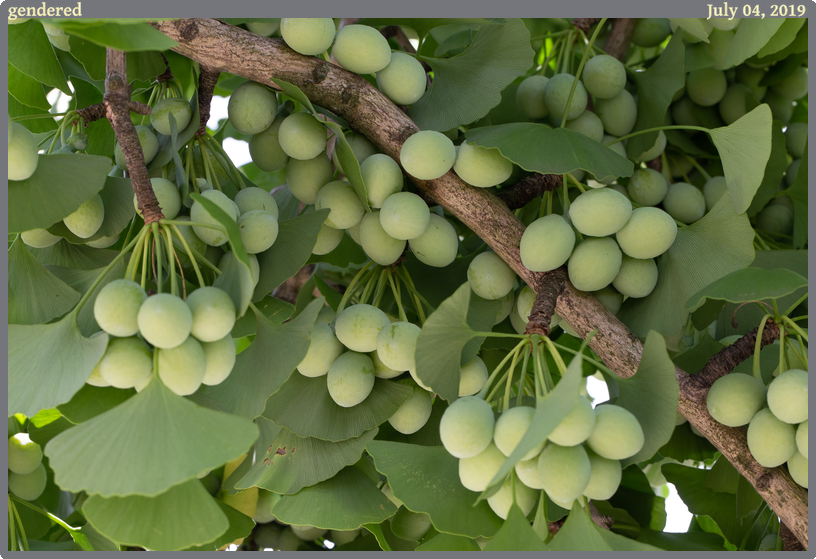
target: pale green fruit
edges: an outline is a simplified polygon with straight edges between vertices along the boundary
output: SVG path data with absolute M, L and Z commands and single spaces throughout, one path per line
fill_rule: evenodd
M 551 499 L 567 503 L 579 498 L 587 487 L 591 477 L 591 463 L 587 453 L 582 445 L 567 447 L 548 442 L 539 456 L 538 461 L 539 476 L 544 490 Z
M 467 273 L 468 281 L 473 292 L 482 298 L 491 300 L 500 299 L 512 290 L 516 279 L 516 273 L 494 252 L 485 252 L 475 257 L 469 265 Z
M 289 156 L 281 147 L 278 134 L 284 118 L 279 115 L 274 120 L 270 126 L 264 130 L 252 136 L 249 141 L 249 151 L 253 162 L 262 170 L 268 172 L 272 172 L 285 168 L 290 159 Z
M 261 36 L 270 37 L 278 31 L 280 27 L 280 22 L 247 22 L 245 25 L 250 32 Z
M 324 224 L 337 229 L 347 229 L 359 223 L 366 212 L 359 198 L 351 185 L 345 181 L 333 181 L 322 187 L 315 198 L 315 210 L 329 209 L 330 212 Z
M 342 240 L 344 234 L 344 230 L 330 227 L 324 223 L 323 223 L 318 234 L 315 245 L 312 251 L 312 254 L 319 255 L 324 255 L 329 253 L 339 246 Z
M 316 323 L 330 324 L 334 322 L 336 315 L 335 311 L 329 306 L 324 306 L 319 312 L 316 321 Z
M 341 531 L 331 530 L 328 539 L 336 544 L 334 546 L 341 546 L 350 543 L 356 539 L 360 533 L 360 529 L 355 530 L 347 531 Z
M 305 376 L 310 377 L 318 377 L 326 374 L 334 361 L 343 353 L 345 349 L 335 335 L 334 332 L 328 324 L 315 324 L 314 328 L 312 332 L 310 344 L 305 357 L 297 367 L 298 371 Z
M 591 404 L 587 398 L 579 396 L 575 406 L 550 434 L 547 438 L 550 441 L 561 446 L 574 446 L 582 443 L 588 439 L 594 428 L 596 419 L 594 411 Z
M 791 162 L 786 170 L 785 177 L 785 182 L 787 186 L 791 186 L 797 178 L 799 169 L 802 161 L 798 159 Z
M 779 96 L 790 101 L 794 101 L 803 98 L 808 92 L 808 69 L 804 66 L 800 66 L 790 75 L 771 87 L 772 91 Z
M 619 94 L 612 98 L 608 99 L 600 99 L 595 102 L 594 107 L 596 115 L 600 118 L 604 125 L 604 129 L 608 134 L 619 137 L 630 133 L 634 127 L 637 117 L 637 105 L 633 97 L 628 91 L 624 89 Z
M 293 196 L 305 204 L 314 204 L 317 194 L 322 187 L 332 181 L 332 172 L 331 163 L 325 153 L 321 153 L 314 158 L 306 160 L 290 159 L 286 167 L 286 178 L 288 186 Z
M 379 213 L 380 222 L 385 232 L 394 239 L 405 240 L 413 239 L 422 235 L 428 227 L 430 220 L 430 211 L 424 200 L 414 193 L 406 192 L 400 192 L 390 196 L 385 200 Z
M 128 337 L 126 338 L 112 338 L 102 358 L 97 366 L 102 377 L 108 384 L 116 388 L 126 389 L 132 388 L 150 376 L 153 368 L 153 356 L 151 350 L 143 341 L 136 337 Z
M 560 216 L 556 214 L 551 214 L 536 220 L 525 229 L 520 242 L 520 254 L 522 262 L 529 270 L 536 272 L 544 272 L 553 270 L 561 266 L 569 259 L 575 245 L 575 234 L 571 226 Z
M 607 55 L 596 55 L 585 64 L 582 76 L 583 84 L 594 99 L 610 99 L 616 96 L 623 90 L 626 83 L 626 70 L 622 63 L 614 57 Z
M 436 392 L 432 388 L 428 386 L 419 378 L 415 368 L 408 371 L 411 377 L 417 384 L 419 386 L 428 392 L 432 393 Z
M 588 447 L 601 456 L 613 460 L 620 460 L 628 458 L 638 453 L 642 448 L 645 442 L 643 430 L 636 417 L 630 412 L 622 407 L 606 404 L 595 408 L 596 420 L 595 428 L 587 441 Z
M 22 241 L 27 245 L 34 248 L 47 248 L 59 242 L 62 238 L 51 234 L 45 229 L 36 228 L 22 233 L 21 236 Z
M 747 86 L 740 84 L 734 84 L 728 88 L 718 107 L 720 116 L 726 124 L 730 124 L 736 121 L 746 114 L 747 110 L 746 105 L 746 95 L 752 94 L 750 90 Z
M 171 135 L 171 128 L 168 115 L 172 114 L 175 120 L 177 133 L 185 130 L 191 120 L 193 113 L 190 103 L 183 99 L 179 98 L 168 98 L 160 101 L 153 107 L 150 117 L 151 123 L 156 131 L 164 135 Z
M 615 493 L 619 487 L 622 476 L 622 468 L 619 460 L 612 460 L 601 457 L 593 452 L 587 452 L 590 462 L 591 471 L 588 486 L 583 490 L 583 495 L 590 499 L 602 501 L 611 498 Z
M 90 247 L 94 248 L 101 249 L 107 248 L 113 245 L 119 240 L 120 236 L 119 234 L 111 236 L 102 237 L 94 241 L 90 241 L 85 244 Z
M 630 179 L 628 187 L 628 192 L 632 200 L 636 203 L 642 206 L 655 206 L 664 200 L 668 191 L 668 185 L 664 176 L 659 172 L 649 168 L 642 168 L 636 170 Z
M 633 30 L 631 39 L 634 44 L 644 47 L 653 47 L 662 43 L 672 31 L 668 18 L 639 18 L 636 22 Z
M 258 284 L 260 271 L 258 259 L 254 254 L 248 254 L 248 260 L 249 260 L 251 276 L 253 281 L 253 287 Z M 223 273 L 226 269 L 233 257 L 232 251 L 223 254 L 217 262 L 217 266 Z
M 797 369 L 791 369 L 780 374 L 768 385 L 767 398 L 769 408 L 778 419 L 788 424 L 798 424 L 808 419 L 808 371 Z
M 520 441 L 529 427 L 535 413 L 535 409 L 527 406 L 518 406 L 503 412 L 495 423 L 493 438 L 497 447 L 504 455 L 509 457 Z M 530 460 L 539 454 L 547 441 L 543 441 L 525 454 L 521 459 L 524 460 Z
M 181 196 L 177 187 L 169 180 L 161 178 L 150 178 L 151 187 L 155 195 L 162 213 L 166 219 L 174 219 L 178 214 L 181 208 L 182 204 Z M 138 198 L 134 193 L 133 202 L 134 207 L 139 216 L 143 217 L 142 213 L 138 206 Z
M 794 107 L 793 102 L 780 96 L 774 91 L 768 91 L 762 100 L 764 104 L 768 104 L 771 109 L 773 118 L 780 121 L 784 124 L 788 123 L 792 117 Z
M 42 494 L 45 489 L 47 481 L 47 474 L 44 466 L 40 463 L 32 472 L 25 474 L 10 473 L 8 479 L 8 487 L 9 491 L 19 498 L 26 501 L 34 501 Z
M 761 230 L 787 235 L 792 231 L 794 214 L 790 209 L 784 206 L 778 205 L 768 205 L 756 216 L 756 227 Z
M 623 295 L 614 289 L 609 287 L 593 292 L 593 294 L 610 313 L 615 314 L 620 310 L 623 302 Z
M 658 278 L 658 271 L 656 263 L 653 259 L 636 259 L 623 255 L 619 272 L 612 281 L 612 285 L 622 294 L 632 298 L 640 298 L 648 296 L 655 288 Z
M 352 131 L 345 134 L 345 138 L 351 148 L 353 154 L 359 165 L 362 165 L 367 158 L 378 153 L 377 147 L 364 135 Z M 342 175 L 346 175 L 338 156 L 338 151 L 335 143 L 335 149 L 333 150 L 332 161 L 338 172 Z
M 228 106 L 228 118 L 235 130 L 244 135 L 253 135 L 258 134 L 267 129 L 274 121 L 277 113 L 278 103 L 275 93 L 261 84 L 253 82 L 246 82 L 234 90 L 229 99 Z
M 281 531 L 277 539 L 276 546 L 273 548 L 277 551 L 297 551 L 300 545 L 303 540 L 296 536 L 291 526 L 288 526 Z
M 458 397 L 471 396 L 482 390 L 489 376 L 487 368 L 483 361 L 480 357 L 476 356 L 473 360 L 460 368 L 460 377 Z
M 744 64 L 737 67 L 736 74 L 736 78 L 738 82 L 748 87 L 757 100 L 762 100 L 766 94 L 767 86 L 761 85 L 759 84 L 764 78 L 766 73 L 765 69 L 756 69 Z
M 81 204 L 78 209 L 63 219 L 65 226 L 76 236 L 82 238 L 88 238 L 94 235 L 99 229 L 104 221 L 105 211 L 102 198 L 97 194 Z
M 672 104 L 672 118 L 675 124 L 691 126 L 700 126 L 701 124 L 694 113 L 694 109 L 697 105 L 687 96 L 684 96 L 678 101 Z M 688 166 L 692 165 L 684 159 L 679 160 Z M 672 165 L 672 174 L 674 175 L 675 172 L 674 165 Z
M 722 176 L 716 176 L 710 178 L 705 184 L 703 188 L 703 194 L 705 199 L 706 211 L 710 211 L 719 200 L 727 191 L 726 179 Z
M 795 452 L 791 458 L 787 462 L 788 470 L 795 482 L 806 489 L 808 489 L 808 459 L 798 452 Z
M 384 230 L 379 217 L 380 211 L 376 211 L 365 213 L 360 223 L 360 232 L 359 230 L 360 244 L 366 253 L 375 263 L 385 266 L 390 265 L 400 258 L 405 250 L 406 245 L 406 241 L 393 238 Z
M 537 295 L 530 287 L 525 285 L 520 292 L 516 304 L 516 309 L 520 317 L 524 319 L 528 319 L 535 301 Z
M 417 541 L 425 535 L 431 526 L 431 522 L 430 518 L 427 514 L 419 512 L 413 512 L 401 506 L 393 518 L 391 524 L 391 531 L 399 538 L 409 541 Z
M 135 126 L 143 154 L 144 161 L 146 165 L 152 161 L 158 152 L 159 146 L 158 138 L 147 126 L 141 125 Z M 114 159 L 117 166 L 123 170 L 127 170 L 127 164 L 126 159 L 120 145 L 117 143 L 114 149 Z
M 568 273 L 570 281 L 576 289 L 583 291 L 597 291 L 611 284 L 619 272 L 622 260 L 621 252 L 614 240 L 608 237 L 600 238 L 587 238 L 575 248 L 568 262 Z
M 709 413 L 717 422 L 730 427 L 736 427 L 747 425 L 758 411 L 765 405 L 766 397 L 766 389 L 762 382 L 749 375 L 735 373 L 718 378 L 712 385 L 708 393 L 706 402 Z
M 283 120 L 278 131 L 278 140 L 283 151 L 293 159 L 304 160 L 309 160 L 313 159 L 326 149 L 327 138 L 325 126 L 311 114 L 307 112 L 292 113 Z
M 727 31 L 733 30 L 737 28 L 741 21 L 741 19 L 736 17 L 732 19 L 726 18 L 712 18 L 709 20 L 711 25 L 716 29 L 720 30 Z
M 8 439 L 8 468 L 11 472 L 22 475 L 28 474 L 34 471 L 41 463 L 43 456 L 41 446 L 37 443 L 31 440 L 27 433 L 18 433 Z
M 252 210 L 240 216 L 237 222 L 243 244 L 248 254 L 255 254 L 263 252 L 269 249 L 274 243 L 277 238 L 279 229 L 278 222 L 274 214 L 270 212 L 261 210 Z
M 511 175 L 513 168 L 513 163 L 502 155 L 498 149 L 481 147 L 473 144 L 463 143 L 459 148 L 453 168 L 457 175 L 467 183 L 473 186 L 484 188 L 495 186 L 507 180 Z
M 795 437 L 797 445 L 798 450 L 803 456 L 806 460 L 808 457 L 808 421 L 806 420 L 798 426 Z
M 803 157 L 805 153 L 805 147 L 807 143 L 808 136 L 807 123 L 796 122 L 788 125 L 785 132 L 786 140 L 786 147 L 789 154 L 795 159 L 799 159 Z
M 235 342 L 229 334 L 222 339 L 212 342 L 201 342 L 201 346 L 204 352 L 206 363 L 206 367 L 202 383 L 211 386 L 217 385 L 224 381 L 230 374 L 234 366 L 236 359 L 236 349 Z
M 769 408 L 765 408 L 756 413 L 749 424 L 747 434 L 747 442 L 749 450 L 756 461 L 761 465 L 767 468 L 773 468 L 779 466 L 789 460 L 797 450 L 795 438 L 795 427 L 778 419 Z
M 604 136 L 604 129 L 603 124 L 599 117 L 590 111 L 586 110 L 574 119 L 567 121 L 565 127 L 582 134 L 597 142 L 601 142 Z
M 227 234 L 219 229 L 195 225 L 193 228 L 194 233 L 203 241 L 208 245 L 216 247 L 226 244 L 228 240 Z M 214 203 L 232 219 L 237 221 L 238 215 L 232 201 L 225 195 L 221 192 L 216 190 L 208 190 L 201 193 L 201 196 L 209 200 Z M 198 202 L 194 202 L 190 210 L 190 218 L 192 222 L 197 222 L 220 226 L 220 223 L 208 213 L 206 209 Z
M 184 342 L 190 334 L 193 326 L 193 317 L 190 306 L 179 297 L 166 293 L 160 293 L 148 297 L 140 307 L 137 317 L 139 331 L 146 341 L 157 348 L 173 348 Z
M 373 74 L 387 67 L 391 60 L 391 50 L 387 40 L 376 28 L 357 24 L 344 26 L 337 34 L 332 51 L 332 55 L 343 68 L 358 74 Z
M 698 105 L 705 107 L 712 106 L 720 102 L 725 95 L 727 88 L 727 81 L 723 71 L 711 68 L 703 68 L 692 71 L 688 74 L 686 84 L 687 94 L 692 101 Z
M 642 259 L 654 258 L 666 252 L 674 242 L 677 234 L 677 226 L 671 216 L 659 208 L 642 207 L 634 210 L 629 220 L 621 230 L 617 232 L 615 237 L 621 250 L 630 257 Z
M 259 524 L 265 524 L 273 522 L 275 518 L 271 511 L 275 504 L 281 499 L 282 495 L 261 489 L 259 489 L 256 510 L 253 520 Z
M 236 320 L 236 309 L 231 297 L 222 289 L 211 286 L 204 286 L 187 295 L 186 303 L 192 316 L 191 334 L 201 342 L 215 342 L 225 337 L 231 332 Z
M 375 377 L 373 363 L 367 355 L 351 351 L 340 356 L 332 364 L 327 374 L 327 384 L 329 393 L 334 402 L 340 406 L 347 408 L 355 406 L 365 400 L 373 389 Z
M 401 375 L 404 371 L 400 371 L 394 370 L 388 367 L 382 362 L 377 353 L 377 351 L 374 351 L 367 354 L 372 360 L 375 370 L 375 377 L 379 378 L 388 379 L 394 378 Z
M 659 157 L 665 150 L 667 144 L 667 140 L 664 132 L 660 130 L 654 145 L 650 148 L 633 159 L 636 162 L 646 162 L 651 161 Z
M 514 310 L 516 306 L 515 303 L 516 303 L 514 294 L 512 289 L 506 296 L 500 299 L 501 305 L 494 321 L 494 325 L 497 325 L 503 321 L 509 316 L 510 312 Z
M 457 458 L 470 458 L 484 451 L 492 441 L 495 421 L 493 411 L 488 403 L 474 395 L 456 399 L 445 411 L 440 422 L 440 437 L 444 447 L 452 455 Z
M 420 62 L 414 57 L 402 52 L 393 52 L 390 56 L 390 61 L 386 67 L 376 73 L 377 87 L 390 99 L 397 105 L 411 105 L 420 99 L 425 92 L 426 84 L 426 73 Z
M 433 267 L 446 267 L 454 261 L 458 253 L 459 239 L 455 229 L 447 220 L 431 212 L 429 223 L 424 233 L 418 237 L 409 240 L 408 244 L 412 252 L 420 262 Z
M 513 504 L 517 505 L 525 517 L 530 514 L 537 501 L 539 495 L 539 491 L 532 489 L 517 481 L 514 485 L 511 476 L 503 484 L 497 492 L 487 499 L 488 504 L 495 514 L 503 519 L 506 519 Z M 516 487 L 514 492 L 513 485 Z
M 198 341 L 190 335 L 181 345 L 168 349 L 158 349 L 158 370 L 159 376 L 164 384 L 177 395 L 184 396 L 194 393 L 202 384 L 207 368 L 206 357 L 203 349 Z
M 667 194 L 663 201 L 663 208 L 670 216 L 679 221 L 687 224 L 694 223 L 705 215 L 706 207 L 705 197 L 702 191 L 693 185 L 682 182 L 678 182 L 669 186 Z
M 544 488 L 539 474 L 538 465 L 538 455 L 534 459 L 519 462 L 515 465 L 514 470 L 520 481 L 529 488 L 539 490 Z
M 614 190 L 606 188 L 599 188 L 580 194 L 570 206 L 569 213 L 572 223 L 578 231 L 585 235 L 595 237 L 603 237 L 614 234 L 626 224 L 632 213 L 632 204 L 625 196 Z
M 288 46 L 297 52 L 304 55 L 319 55 L 326 51 L 331 45 L 335 38 L 336 28 L 332 18 L 281 18 L 280 25 L 281 35 Z
M 432 410 L 432 399 L 431 394 L 420 387 L 411 379 L 405 379 L 396 382 L 405 385 L 410 386 L 413 390 L 412 394 L 398 409 L 388 420 L 391 426 L 397 431 L 403 434 L 408 435 L 416 432 L 424 426 L 430 417 Z
M 516 104 L 523 114 L 528 118 L 534 120 L 541 119 L 549 115 L 549 110 L 545 102 L 544 93 L 549 78 L 538 75 L 527 77 L 519 86 L 516 93 Z
M 89 377 L 85 382 L 90 385 L 98 387 L 106 387 L 111 386 L 100 374 L 98 366 L 96 366 Z
M 384 328 L 378 336 L 376 351 L 382 362 L 388 367 L 394 370 L 404 371 L 415 368 L 415 356 L 417 340 L 421 330 L 419 326 L 408 322 L 395 322 Z
M 577 117 L 585 110 L 588 98 L 584 84 L 579 81 L 577 85 L 569 106 L 567 104 L 571 90 L 575 81 L 575 77 L 570 74 L 563 73 L 555 75 L 549 79 L 544 89 L 544 97 L 545 103 L 552 117 L 560 121 L 566 113 L 568 121 Z
M 388 197 L 401 191 L 403 187 L 403 176 L 398 164 L 390 157 L 384 154 L 372 154 L 360 166 L 362 176 L 365 183 L 369 203 L 372 208 L 381 208 Z
M 367 304 L 358 304 L 344 309 L 337 317 L 335 324 L 335 333 L 339 341 L 347 348 L 355 352 L 366 353 L 377 350 L 378 338 L 382 330 L 390 325 L 390 321 L 382 310 Z
M 18 181 L 28 179 L 36 170 L 39 160 L 37 140 L 33 133 L 19 123 L 9 121 L 8 170 L 8 180 L 13 180 Z
M 94 304 L 94 317 L 100 328 L 112 336 L 121 337 L 127 337 L 135 335 L 139 330 L 137 319 L 140 308 L 147 298 L 147 294 L 143 288 L 135 282 L 125 279 L 117 279 L 105 285 L 96 297 Z
M 312 541 L 324 535 L 327 531 L 326 529 L 322 529 L 312 526 L 307 526 L 291 525 L 292 532 L 300 539 L 306 541 Z
M 268 212 L 277 218 L 279 215 L 279 210 L 276 202 L 270 193 L 263 189 L 256 187 L 250 187 L 239 191 L 236 195 L 234 200 L 237 205 L 242 216 L 247 213 L 254 210 L 260 210 Z
M 456 150 L 451 140 L 440 132 L 427 130 L 418 132 L 409 137 L 402 145 L 400 153 L 400 161 L 402 166 L 409 175 L 421 180 L 435 180 L 450 171 L 456 160 Z

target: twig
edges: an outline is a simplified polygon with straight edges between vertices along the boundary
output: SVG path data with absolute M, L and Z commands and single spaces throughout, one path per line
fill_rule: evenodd
M 544 274 L 536 287 L 537 296 L 534 302 L 525 333 L 530 334 L 539 334 L 548 337 L 551 327 L 551 320 L 554 313 L 558 298 L 565 289 L 567 276 L 566 268 L 564 266 Z
M 622 61 L 624 58 L 628 49 L 634 27 L 636 22 L 636 18 L 618 18 L 613 21 L 611 30 L 606 43 L 605 49 L 606 53 Z
M 576 29 L 580 29 L 585 35 L 588 35 L 591 28 L 603 18 L 576 18 L 572 20 L 572 24 Z
M 506 204 L 509 209 L 513 210 L 521 208 L 531 201 L 539 197 L 545 192 L 556 190 L 562 185 L 562 175 L 544 174 L 536 173 L 522 179 L 516 183 L 499 191 L 497 197 Z
M 200 123 L 197 131 L 197 135 L 202 136 L 206 134 L 206 126 L 210 116 L 211 104 L 213 93 L 219 77 L 220 71 L 200 63 L 199 87 L 198 94 L 200 118 Z

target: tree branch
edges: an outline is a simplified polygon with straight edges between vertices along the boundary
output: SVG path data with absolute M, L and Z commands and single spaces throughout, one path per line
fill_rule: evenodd
M 608 54 L 622 61 L 628 49 L 635 23 L 637 18 L 618 18 L 613 21 L 611 30 L 606 42 L 605 51 Z
M 206 134 L 206 126 L 210 116 L 211 104 L 214 90 L 221 72 L 202 64 L 199 65 L 200 70 L 198 95 L 200 118 L 200 123 L 197 131 L 197 135 L 202 136 Z
M 363 78 L 315 57 L 301 56 L 287 48 L 280 39 L 260 38 L 244 30 L 208 18 L 155 22 L 151 24 L 179 43 L 173 50 L 196 61 L 239 76 L 269 85 L 271 76 L 297 85 L 315 104 L 331 110 L 346 120 L 352 128 L 364 134 L 383 152 L 399 162 L 399 153 L 403 142 L 418 130 L 417 126 L 396 106 Z M 689 384 L 690 375 L 677 368 L 676 375 L 680 388 L 680 412 L 735 465 L 806 547 L 808 539 L 807 492 L 793 482 L 785 468 L 766 470 L 754 461 L 747 449 L 744 430 L 732 429 L 720 425 L 707 414 L 705 403 Z M 509 209 L 487 190 L 468 186 L 451 171 L 434 181 L 413 181 L 431 199 L 453 214 L 480 237 L 534 289 L 539 289 L 546 276 L 526 270 L 520 259 L 519 244 L 524 228 Z M 609 368 L 623 378 L 636 374 L 643 348 L 642 342 L 613 315 L 591 294 L 578 291 L 566 280 L 564 290 L 557 301 L 556 312 L 583 337 L 597 329 L 589 345 Z
M 535 173 L 522 179 L 509 187 L 503 188 L 497 193 L 497 197 L 505 203 L 510 210 L 518 209 L 523 207 L 546 192 L 555 190 L 562 185 L 562 179 L 561 175 L 546 174 Z
M 576 18 L 571 21 L 574 27 L 581 30 L 585 34 L 583 35 L 589 36 L 589 33 L 592 27 L 599 22 L 603 18 Z
M 561 267 L 543 275 L 539 280 L 539 284 L 535 289 L 537 295 L 528 319 L 526 333 L 531 334 L 549 335 L 551 328 L 551 320 L 555 310 L 557 300 L 566 287 L 567 277 L 566 267 Z

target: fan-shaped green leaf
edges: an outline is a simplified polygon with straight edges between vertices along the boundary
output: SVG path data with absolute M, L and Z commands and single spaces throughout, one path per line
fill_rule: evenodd
M 70 54 L 80 62 L 90 78 L 99 81 L 105 81 L 105 66 L 106 52 L 105 48 L 77 35 L 69 35 Z M 129 81 L 139 80 L 148 81 L 165 71 L 166 66 L 159 52 L 151 51 L 131 52 L 126 53 L 127 63 L 127 73 Z M 76 76 L 72 76 L 72 85 L 76 85 L 73 81 Z
M 21 72 L 46 85 L 57 88 L 68 96 L 72 94 L 69 88 L 59 62 L 53 48 L 41 23 L 33 19 L 22 23 L 8 26 L 8 62 Z
M 572 551 L 576 550 L 587 551 L 613 551 L 611 547 L 596 529 L 596 525 L 591 520 L 576 500 L 564 524 L 549 543 L 548 548 L 554 551 Z
M 19 102 L 9 93 L 7 97 L 8 103 L 8 115 L 10 119 L 23 116 L 37 116 L 37 118 L 22 120 L 18 122 L 31 131 L 36 134 L 44 134 L 44 137 L 51 137 L 51 131 L 54 131 L 58 126 L 53 118 L 43 118 L 50 113 L 47 111 L 27 106 Z M 43 138 L 38 136 L 41 140 Z
M 761 268 L 749 267 L 734 272 L 710 284 L 691 297 L 686 304 L 687 310 L 693 311 L 700 307 L 707 300 L 721 300 L 737 303 L 756 300 L 777 299 L 790 294 L 808 285 L 808 279 L 790 270 L 782 268 L 771 270 L 766 270 Z
M 785 18 L 744 18 L 737 29 L 723 63 L 724 67 L 729 68 L 740 64 L 757 53 L 763 48 L 782 26 L 786 20 Z M 791 40 L 795 35 L 796 31 L 792 31 Z
M 68 402 L 57 407 L 58 411 L 73 424 L 80 424 L 114 408 L 137 393 L 134 389 L 123 390 L 111 387 L 98 387 L 86 384 Z
M 787 47 L 793 42 L 802 26 L 806 23 L 806 19 L 793 17 L 784 19 L 782 25 L 778 28 L 774 34 L 760 50 L 756 53 L 757 57 L 762 58 L 779 51 Z
M 724 551 L 723 538 L 717 534 L 699 531 L 691 531 L 684 533 L 673 533 L 644 529 L 639 529 L 638 541 L 670 551 Z
M 255 306 L 269 321 L 280 324 L 292 316 L 295 309 L 294 305 L 274 297 L 268 296 L 257 302 Z M 240 338 L 252 335 L 257 333 L 257 317 L 253 314 L 246 314 L 237 320 L 231 334 L 233 338 Z
M 788 159 L 785 135 L 783 131 L 784 124 L 778 120 L 773 120 L 772 125 L 771 153 L 765 168 L 763 179 L 747 211 L 748 217 L 753 217 L 767 205 L 779 191 L 779 186 L 788 165 Z
M 513 504 L 503 525 L 494 538 L 488 541 L 483 551 L 544 551 L 549 548 L 538 536 L 533 530 L 529 522 L 516 504 Z
M 62 221 L 58 221 L 48 229 L 50 233 L 64 238 L 73 244 L 82 244 L 102 238 L 120 234 L 129 224 L 135 214 L 135 209 L 133 203 L 133 190 L 131 180 L 125 178 L 108 176 L 105 180 L 104 186 L 99 193 L 104 205 L 104 220 L 98 231 L 89 238 L 80 238 L 70 232 Z
M 346 178 L 351 184 L 356 192 L 366 211 L 370 211 L 365 183 L 360 170 L 360 165 L 353 151 L 340 126 L 334 122 L 327 120 L 323 123 L 336 135 L 335 146 L 337 156 Z
M 19 71 L 9 61 L 8 66 L 8 92 L 19 102 L 27 106 L 47 111 L 52 107 L 47 99 L 41 83 L 37 80 Z
M 692 460 L 701 461 L 710 459 L 716 454 L 717 450 L 708 440 L 693 433 L 688 423 L 683 423 L 682 425 L 676 426 L 669 441 L 664 446 L 659 449 L 661 456 L 672 458 L 681 462 L 687 460 Z
M 662 551 L 662 548 L 656 547 L 647 543 L 635 540 L 602 528 L 598 525 L 594 525 L 594 529 L 605 541 L 609 545 L 613 551 Z
M 462 536 L 452 535 L 451 534 L 439 533 L 416 548 L 417 551 L 480 551 L 480 547 L 473 539 Z
M 227 518 L 229 523 L 229 528 L 215 540 L 198 546 L 184 549 L 188 551 L 217 551 L 222 547 L 239 539 L 249 536 L 255 526 L 253 519 L 243 514 L 234 508 L 226 504 L 219 500 L 215 500 L 216 504 Z
M 671 22 L 679 27 L 693 37 L 707 43 L 709 42 L 708 38 L 708 34 L 705 30 L 701 21 L 700 18 L 668 18 Z
M 340 268 L 346 268 L 353 264 L 362 264 L 368 260 L 368 256 L 359 244 L 357 244 L 347 232 L 342 238 L 338 246 L 330 252 L 324 255 L 311 255 L 306 263 L 311 264 L 324 262 L 333 266 Z
M 86 39 L 100 46 L 113 48 L 127 52 L 140 51 L 162 51 L 176 47 L 178 43 L 165 35 L 146 22 L 141 22 L 130 24 L 124 24 L 107 21 L 101 21 L 95 25 L 84 24 L 83 20 L 63 19 L 53 19 L 52 21 L 67 33 Z
M 118 255 L 118 251 L 106 249 L 95 249 L 81 245 L 73 245 L 63 240 L 49 247 L 42 249 L 29 248 L 29 252 L 43 265 L 47 267 L 51 266 L 67 268 L 78 270 L 92 270 L 104 268 L 112 262 Z M 58 272 L 52 268 L 48 270 L 59 276 Z

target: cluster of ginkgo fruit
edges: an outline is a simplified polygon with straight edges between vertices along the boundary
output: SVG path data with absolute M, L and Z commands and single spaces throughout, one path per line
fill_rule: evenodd
M 43 455 L 40 445 L 30 439 L 28 433 L 18 433 L 8 438 L 8 490 L 17 497 L 26 501 L 32 501 L 37 499 L 45 489 L 47 481 L 46 469 L 42 463 Z

